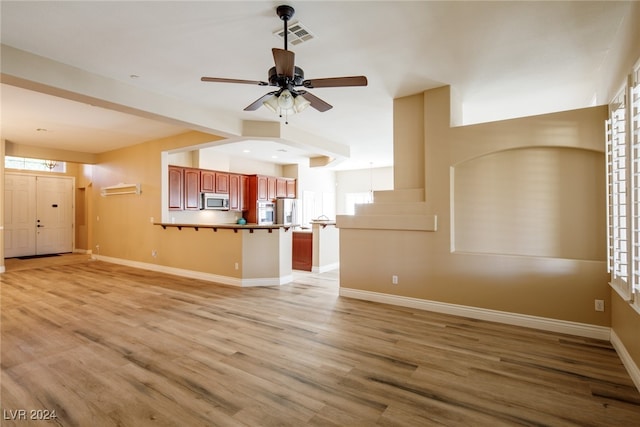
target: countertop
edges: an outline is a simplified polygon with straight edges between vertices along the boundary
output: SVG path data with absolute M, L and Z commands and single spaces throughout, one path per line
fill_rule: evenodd
M 175 223 L 154 223 L 154 225 L 162 226 L 164 230 L 168 227 L 172 227 L 180 229 L 185 228 L 193 228 L 197 230 L 201 228 L 208 229 L 214 229 L 215 232 L 218 229 L 232 229 L 236 231 L 244 229 L 251 230 L 262 229 L 271 230 L 283 228 L 286 231 L 297 225 L 272 224 L 268 225 L 261 225 L 253 223 L 248 223 L 243 225 L 234 223 L 212 224 L 197 224 Z

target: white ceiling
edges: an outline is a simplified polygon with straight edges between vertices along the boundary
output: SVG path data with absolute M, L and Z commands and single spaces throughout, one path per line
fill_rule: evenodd
M 460 97 L 465 124 L 565 110 L 606 103 L 601 89 L 605 62 L 609 60 L 624 20 L 631 9 L 631 2 L 565 2 L 291 1 L 297 12 L 291 22 L 301 21 L 315 36 L 314 40 L 289 48 L 296 53 L 296 65 L 304 69 L 306 79 L 366 74 L 368 87 L 314 89 L 309 91 L 335 106 L 324 114 L 310 108 L 289 119 L 289 127 L 350 147 L 352 157 L 335 168 L 363 168 L 392 165 L 393 99 L 443 85 L 451 85 Z M 201 75 L 267 81 L 267 71 L 273 64 L 271 48 L 282 47 L 282 41 L 271 34 L 283 26 L 274 10 L 282 1 L 220 1 L 56 2 L 1 1 L 1 43 L 112 80 L 210 112 L 211 116 L 226 114 L 242 120 L 278 120 L 264 107 L 249 113 L 242 109 L 268 91 L 271 87 L 200 82 Z M 14 143 L 96 153 L 182 132 L 191 126 L 182 116 L 178 126 L 171 116 L 154 120 L 2 84 L 1 136 Z M 240 152 L 250 144 L 265 161 L 272 161 L 269 152 L 258 151 L 259 139 L 234 148 Z M 289 155 L 305 156 L 298 146 Z M 274 143 L 274 151 L 289 147 Z M 129 112 L 126 105 L 113 108 Z M 309 155 L 318 155 L 312 148 L 307 148 Z

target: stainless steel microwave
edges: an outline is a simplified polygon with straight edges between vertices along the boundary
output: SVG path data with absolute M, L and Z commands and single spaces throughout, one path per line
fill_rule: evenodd
M 200 209 L 204 210 L 229 210 L 229 194 L 213 193 L 202 193 L 202 197 Z

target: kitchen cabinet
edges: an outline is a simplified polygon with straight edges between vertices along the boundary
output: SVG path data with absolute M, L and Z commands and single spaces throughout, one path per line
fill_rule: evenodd
M 169 189 L 168 200 L 168 206 L 169 210 L 183 210 L 183 191 L 184 187 L 183 174 L 183 167 L 169 166 L 168 175 L 168 185 Z
M 248 185 L 249 181 L 248 176 L 244 175 L 240 175 L 240 187 L 241 191 L 240 196 L 240 207 L 241 211 L 247 211 L 248 207 L 247 199 L 248 199 L 249 190 Z
M 264 201 L 268 200 L 268 177 L 266 176 L 257 175 L 251 177 L 250 181 L 250 185 L 255 192 L 255 201 Z
M 230 189 L 229 184 L 230 174 L 217 172 L 215 174 L 215 193 L 228 194 Z
M 216 173 L 213 171 L 201 170 L 200 181 L 200 191 L 203 192 L 212 192 L 210 193 L 216 192 Z
M 247 177 L 242 175 L 233 174 L 229 174 L 229 210 L 234 211 L 241 211 L 246 210 L 246 189 Z
M 296 198 L 296 179 L 278 177 L 276 180 L 276 198 Z
M 283 198 L 287 197 L 287 180 L 284 178 L 276 178 L 276 197 L 279 198 Z
M 229 210 L 236 211 L 240 210 L 240 175 L 229 175 Z
M 267 196 L 267 200 L 271 201 L 277 197 L 276 187 L 277 181 L 276 177 L 267 176 L 267 185 L 268 189 Z
M 200 206 L 200 170 L 192 168 L 184 168 L 183 176 L 184 184 L 184 210 L 199 210 Z
M 187 167 L 175 166 L 170 165 L 168 175 L 169 197 L 169 210 L 199 210 L 201 202 L 201 193 L 214 193 L 229 194 L 229 208 L 233 211 L 248 211 L 256 209 L 256 201 L 272 201 L 278 198 L 296 198 L 296 180 L 291 178 L 277 177 L 262 175 L 246 175 Z
M 312 271 L 312 261 L 313 239 L 313 234 L 310 232 L 293 232 L 292 245 L 292 268 L 297 270 Z
M 296 180 L 294 179 L 287 179 L 286 182 L 286 196 L 284 197 L 291 198 L 295 198 L 297 197 L 296 186 Z
M 230 174 L 226 173 L 217 172 L 209 170 L 201 170 L 200 187 L 200 192 L 207 192 L 214 193 L 229 194 L 230 187 L 229 186 L 229 182 Z

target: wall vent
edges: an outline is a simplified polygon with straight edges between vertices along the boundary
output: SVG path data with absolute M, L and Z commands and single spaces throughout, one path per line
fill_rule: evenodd
M 300 44 L 311 40 L 315 37 L 304 25 L 298 22 L 291 24 L 290 22 L 288 25 L 288 43 L 295 46 Z M 281 39 L 284 39 L 284 28 L 274 31 L 273 34 Z

